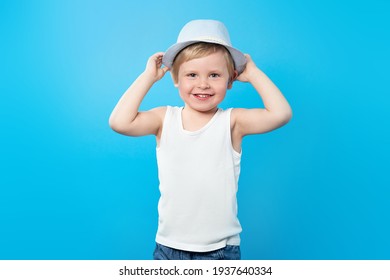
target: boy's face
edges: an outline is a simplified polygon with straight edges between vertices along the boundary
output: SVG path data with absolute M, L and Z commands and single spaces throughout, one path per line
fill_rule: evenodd
M 179 93 L 186 105 L 195 110 L 203 112 L 208 112 L 214 110 L 223 100 L 226 94 L 227 89 L 230 89 L 232 85 L 230 81 L 227 67 L 227 63 L 222 52 L 217 52 L 205 57 L 190 60 L 181 64 L 178 73 L 178 82 L 174 85 L 178 87 Z

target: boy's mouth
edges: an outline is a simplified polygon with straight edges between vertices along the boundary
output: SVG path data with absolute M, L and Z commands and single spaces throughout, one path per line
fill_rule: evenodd
M 199 100 L 206 100 L 213 96 L 212 94 L 193 94 L 193 96 Z

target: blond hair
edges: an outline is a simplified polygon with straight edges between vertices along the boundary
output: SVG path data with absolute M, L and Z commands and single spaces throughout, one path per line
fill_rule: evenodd
M 235 75 L 235 67 L 234 62 L 230 53 L 224 46 L 218 44 L 201 42 L 199 43 L 195 43 L 186 47 L 178 53 L 173 62 L 171 69 L 172 76 L 175 83 L 179 82 L 178 81 L 178 74 L 180 66 L 185 62 L 189 61 L 193 59 L 204 57 L 218 52 L 222 52 L 225 58 L 228 70 L 229 76 L 229 82 L 232 82 Z

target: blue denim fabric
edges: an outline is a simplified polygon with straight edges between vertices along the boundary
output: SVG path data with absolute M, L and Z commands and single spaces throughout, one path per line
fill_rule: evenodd
M 156 247 L 153 256 L 155 260 L 240 260 L 241 258 L 240 246 L 236 246 L 228 245 L 225 247 L 214 251 L 206 252 L 196 252 L 184 251 L 167 247 L 163 245 L 156 243 Z

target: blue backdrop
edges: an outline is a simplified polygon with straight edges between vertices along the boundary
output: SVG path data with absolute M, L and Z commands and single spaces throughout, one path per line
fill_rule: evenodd
M 1 66 L 0 85 L 1 159 L 0 194 L 0 259 L 151 259 L 157 222 L 158 182 L 155 155 L 155 141 L 153 137 L 131 138 L 114 133 L 108 126 L 108 117 L 120 96 L 143 69 L 149 56 L 158 51 L 163 51 L 176 41 L 179 30 L 189 20 L 202 18 L 222 20 L 228 28 L 234 45 L 252 56 L 258 66 L 266 72 L 281 89 L 292 105 L 294 117 L 287 126 L 268 134 L 248 137 L 244 140 L 242 168 L 239 190 L 239 216 L 244 229 L 242 235 L 242 253 L 244 259 L 390 259 L 389 122 L 390 113 L 389 68 L 389 1 L 368 1 L 205 1 L 77 1 L 2 1 L 0 5 Z M 163 105 L 182 105 L 168 74 L 162 81 L 155 85 L 143 103 L 142 109 Z M 221 107 L 247 107 L 262 106 L 256 93 L 248 84 L 236 83 Z

